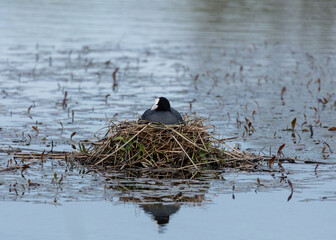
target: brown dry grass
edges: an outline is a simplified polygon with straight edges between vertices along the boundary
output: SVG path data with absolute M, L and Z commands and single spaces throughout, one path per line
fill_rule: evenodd
M 103 166 L 117 170 L 126 169 L 154 169 L 188 170 L 215 169 L 226 167 L 233 168 L 253 168 L 261 161 L 265 160 L 265 158 L 257 155 L 245 153 L 231 147 L 226 143 L 226 139 L 216 137 L 210 130 L 214 130 L 212 126 L 205 125 L 205 119 L 196 117 L 189 117 L 183 125 L 167 125 L 151 123 L 145 124 L 140 124 L 134 121 L 125 121 L 111 124 L 102 138 L 93 143 L 87 148 L 82 144 L 79 151 L 72 153 L 72 157 L 84 164 L 90 166 Z

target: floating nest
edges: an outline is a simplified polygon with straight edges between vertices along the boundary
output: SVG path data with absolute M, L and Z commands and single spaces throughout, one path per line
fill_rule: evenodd
M 205 124 L 206 120 L 198 117 L 190 118 L 185 119 L 185 123 L 181 125 L 168 125 L 153 123 L 146 123 L 142 124 L 135 121 L 125 121 L 114 123 L 107 127 L 106 133 L 95 142 L 91 142 L 88 148 L 83 144 L 79 144 L 79 151 L 73 152 L 71 156 L 84 165 L 105 167 L 109 169 L 118 170 L 126 169 L 167 170 L 173 171 L 180 170 L 190 170 L 198 172 L 205 169 L 233 168 L 246 169 L 256 169 L 259 164 L 265 160 L 271 158 L 243 152 L 227 144 L 228 139 L 217 137 L 213 126 L 209 126 Z

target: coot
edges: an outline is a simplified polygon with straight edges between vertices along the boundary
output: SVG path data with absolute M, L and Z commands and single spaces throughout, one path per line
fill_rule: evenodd
M 168 99 L 164 98 L 165 97 L 161 97 L 156 99 L 154 104 L 151 109 L 147 109 L 143 114 L 139 120 L 139 121 L 150 122 L 159 122 L 165 124 L 178 124 L 183 123 L 183 120 L 181 116 L 174 108 L 170 107 L 170 103 L 169 103 Z

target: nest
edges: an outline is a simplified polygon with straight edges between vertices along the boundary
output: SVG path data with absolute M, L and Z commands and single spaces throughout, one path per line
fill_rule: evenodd
M 256 167 L 254 166 L 264 159 L 255 155 L 242 152 L 235 148 L 231 147 L 226 143 L 227 139 L 215 137 L 214 131 L 214 127 L 205 125 L 205 119 L 196 117 L 187 119 L 183 125 L 168 125 L 152 123 L 143 124 L 133 121 L 125 121 L 111 124 L 104 135 L 97 141 L 91 142 L 89 148 L 86 148 L 84 144 L 79 144 L 79 151 L 73 153 L 73 157 L 84 165 L 95 166 L 103 166 L 113 170 L 130 169 L 146 169 L 194 170 L 199 171 L 201 169 L 236 168 Z

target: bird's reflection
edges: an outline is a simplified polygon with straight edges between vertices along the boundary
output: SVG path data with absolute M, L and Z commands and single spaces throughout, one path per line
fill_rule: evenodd
M 160 233 L 164 232 L 166 228 L 166 226 L 169 222 L 170 218 L 170 216 L 177 212 L 180 208 L 180 204 L 172 204 L 168 205 L 166 204 L 159 203 L 155 204 L 144 204 L 139 206 L 144 210 L 144 212 L 151 215 L 154 221 L 158 224 Z

